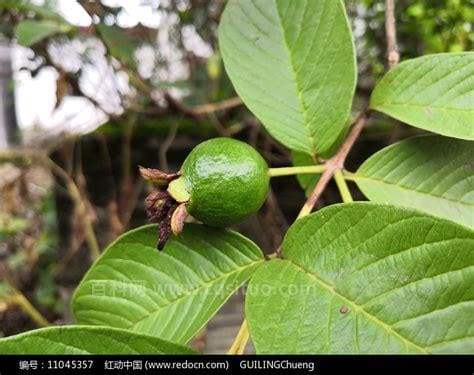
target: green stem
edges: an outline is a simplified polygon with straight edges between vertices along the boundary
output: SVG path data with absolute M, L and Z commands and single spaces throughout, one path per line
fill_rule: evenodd
M 280 168 L 270 168 L 268 173 L 270 177 L 287 176 L 291 175 L 306 174 L 319 174 L 323 173 L 325 169 L 325 165 L 311 165 L 309 166 L 284 167 Z
M 341 172 L 345 180 L 354 181 L 356 180 L 356 174 L 345 170 Z
M 234 341 L 231 347 L 227 353 L 228 354 L 244 354 L 245 348 L 249 339 L 249 334 L 248 327 L 246 319 L 245 318 Z
M 334 178 L 337 186 L 341 195 L 343 202 L 346 203 L 353 202 L 353 198 L 352 197 L 346 181 L 343 174 L 341 169 L 337 169 L 334 173 Z
M 10 287 L 12 294 L 9 300 L 19 306 L 39 327 L 46 327 L 50 325 L 50 323 L 43 316 L 28 300 L 19 290 L 10 285 Z

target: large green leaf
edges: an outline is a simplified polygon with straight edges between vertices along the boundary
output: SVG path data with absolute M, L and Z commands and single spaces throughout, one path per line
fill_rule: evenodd
M 186 226 L 180 237 L 172 237 L 160 253 L 156 248 L 156 226 L 147 226 L 127 233 L 110 246 L 91 268 L 78 287 L 73 298 L 72 308 L 77 321 L 82 324 L 105 325 L 127 329 L 160 337 L 178 343 L 187 343 L 216 312 L 219 308 L 250 276 L 263 261 L 263 255 L 255 244 L 237 233 L 221 229 L 214 229 L 201 225 L 191 224 Z
M 391 203 L 415 208 L 439 216 L 444 217 L 474 228 L 474 143 L 435 135 L 410 138 L 397 143 L 381 150 L 365 161 L 354 176 L 354 180 L 365 195 L 372 201 Z
M 20 22 L 17 26 L 16 31 L 17 40 L 20 45 L 26 46 L 30 46 L 44 39 L 59 33 L 64 33 L 68 32 L 72 30 L 72 26 L 64 22 L 61 22 L 57 20 L 25 20 Z
M 112 56 L 116 58 L 121 62 L 125 64 L 130 67 L 135 67 L 135 60 L 134 56 L 135 48 L 133 42 L 129 36 L 125 34 L 124 30 L 119 27 L 115 25 L 110 26 L 103 23 L 100 23 L 96 25 L 102 39 L 109 51 Z
M 332 146 L 344 127 L 349 114 L 355 89 L 356 73 L 355 53 L 351 32 L 342 1 L 338 0 L 301 1 L 287 0 L 230 0 L 227 4 L 220 24 L 219 39 L 226 70 L 240 97 L 274 137 L 291 149 L 312 155 L 325 152 Z
M 7 354 L 191 354 L 196 353 L 192 349 L 153 337 L 124 330 L 106 327 L 76 326 L 60 326 L 35 330 L 9 337 L 0 340 L 0 354 Z
M 251 279 L 247 295 L 246 312 L 251 336 L 258 353 L 474 353 L 474 232 L 468 228 L 449 221 L 404 208 L 365 202 L 329 206 L 296 222 L 289 230 L 282 245 L 284 260 L 273 260 L 258 270 Z
M 388 115 L 413 126 L 451 137 L 474 140 L 474 52 L 466 52 L 464 53 L 449 53 L 429 55 L 403 62 L 386 74 L 382 80 L 376 85 L 371 98 L 371 107 Z

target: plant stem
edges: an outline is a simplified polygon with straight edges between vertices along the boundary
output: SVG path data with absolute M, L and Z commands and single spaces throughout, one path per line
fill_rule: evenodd
M 249 334 L 248 327 L 246 319 L 244 319 L 237 335 L 231 347 L 227 353 L 228 354 L 243 354 L 249 338 Z
M 345 161 L 347 156 L 358 137 L 364 126 L 367 123 L 370 113 L 367 109 L 359 115 L 345 140 L 340 147 L 337 153 L 325 163 L 325 170 L 315 187 L 313 191 L 300 211 L 298 218 L 305 216 L 310 213 L 324 190 L 336 171 L 339 170 L 343 170 Z
M 346 181 L 344 178 L 342 171 L 339 169 L 334 172 L 334 178 L 337 186 L 341 195 L 343 202 L 346 203 L 353 202 L 353 198 L 352 197 Z
M 203 114 L 212 113 L 221 110 L 232 108 L 239 106 L 243 104 L 241 99 L 238 97 L 234 97 L 221 101 L 221 102 L 202 104 L 203 105 L 198 105 L 192 108 L 195 113 L 199 114 Z
M 10 291 L 11 289 L 12 294 L 9 299 L 13 303 L 17 304 L 39 327 L 46 327 L 50 325 L 50 323 L 44 317 L 28 300 L 22 293 L 11 285 L 9 285 Z
M 342 174 L 345 180 L 354 181 L 356 180 L 356 174 L 348 171 L 343 169 Z
M 91 258 L 94 260 L 100 255 L 100 249 L 93 227 L 92 223 L 87 212 L 87 209 L 80 192 L 74 181 L 67 172 L 46 155 L 45 154 L 44 159 L 54 173 L 62 177 L 66 184 L 66 186 L 76 207 L 78 215 L 83 221 L 86 240 L 90 251 Z
M 303 174 L 319 174 L 323 173 L 325 169 L 325 165 L 311 165 L 309 166 L 299 166 L 291 167 L 273 168 L 269 168 L 269 176 L 274 177 L 294 175 Z
M 395 11 L 395 0 L 385 0 L 386 13 L 385 18 L 386 41 L 387 45 L 387 51 L 388 69 L 391 69 L 399 63 L 400 57 L 397 46 L 396 29 L 396 21 L 394 13 Z

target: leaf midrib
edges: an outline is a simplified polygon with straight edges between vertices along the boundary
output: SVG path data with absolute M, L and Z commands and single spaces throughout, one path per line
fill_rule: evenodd
M 309 141 L 312 155 L 316 155 L 316 150 L 315 137 L 312 131 L 310 123 L 308 119 L 308 109 L 304 100 L 303 93 L 300 87 L 298 76 L 298 72 L 295 66 L 292 51 L 289 46 L 287 40 L 286 33 L 281 17 L 276 0 L 274 0 L 273 3 L 275 7 L 276 12 L 278 16 L 279 25 L 281 30 L 283 42 L 288 55 L 289 67 L 293 76 L 296 92 L 298 97 L 304 123 L 306 131 L 306 135 Z
M 449 106 L 443 107 L 438 105 L 424 104 L 406 103 L 402 103 L 386 101 L 382 101 L 373 103 L 372 108 L 376 109 L 382 107 L 391 107 L 389 106 L 398 107 L 411 107 L 420 108 L 427 109 L 425 108 L 435 109 L 441 111 L 446 111 L 467 112 L 469 113 L 474 111 L 473 109 L 464 109 L 460 108 L 448 107 Z
M 148 319 L 152 316 L 160 312 L 160 310 L 167 308 L 173 305 L 178 303 L 184 299 L 197 294 L 202 290 L 207 287 L 211 287 L 215 284 L 224 279 L 228 278 L 234 274 L 238 273 L 249 268 L 265 261 L 261 259 L 240 267 L 239 267 L 228 273 L 224 273 L 220 276 L 216 278 L 212 279 L 205 283 L 201 285 L 197 288 L 185 293 L 177 298 L 164 305 L 159 307 L 151 312 L 146 316 L 138 320 L 132 325 L 126 329 L 133 329 L 140 323 Z
M 360 180 L 366 180 L 383 185 L 388 185 L 394 187 L 400 188 L 402 190 L 406 190 L 412 193 L 414 193 L 431 196 L 438 199 L 449 201 L 449 202 L 469 207 L 474 207 L 474 204 L 469 204 L 471 203 L 461 200 L 456 200 L 443 196 L 434 194 L 430 192 L 427 192 L 413 188 L 407 186 L 394 183 L 382 179 L 361 175 L 356 172 L 353 177 L 355 181 Z
M 394 336 L 401 340 L 405 345 L 414 347 L 417 350 L 425 354 L 429 354 L 429 352 L 424 348 L 411 341 L 396 331 L 394 329 L 392 326 L 384 322 L 377 317 L 373 315 L 368 312 L 360 305 L 359 305 L 347 297 L 338 292 L 335 287 L 321 279 L 317 275 L 298 264 L 289 259 L 283 260 L 289 262 L 293 265 L 299 270 L 303 272 L 307 275 L 319 285 L 328 291 L 331 295 L 336 296 L 342 300 L 347 304 L 352 307 L 355 311 L 365 316 L 372 321 Z

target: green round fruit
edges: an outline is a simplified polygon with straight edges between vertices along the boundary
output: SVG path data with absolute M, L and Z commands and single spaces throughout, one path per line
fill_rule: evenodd
M 228 138 L 215 138 L 204 142 L 193 149 L 186 159 L 181 170 L 184 186 L 189 195 L 187 210 L 192 216 L 208 225 L 218 227 L 225 227 L 236 223 L 258 210 L 264 202 L 269 189 L 268 165 L 258 152 L 246 143 Z

